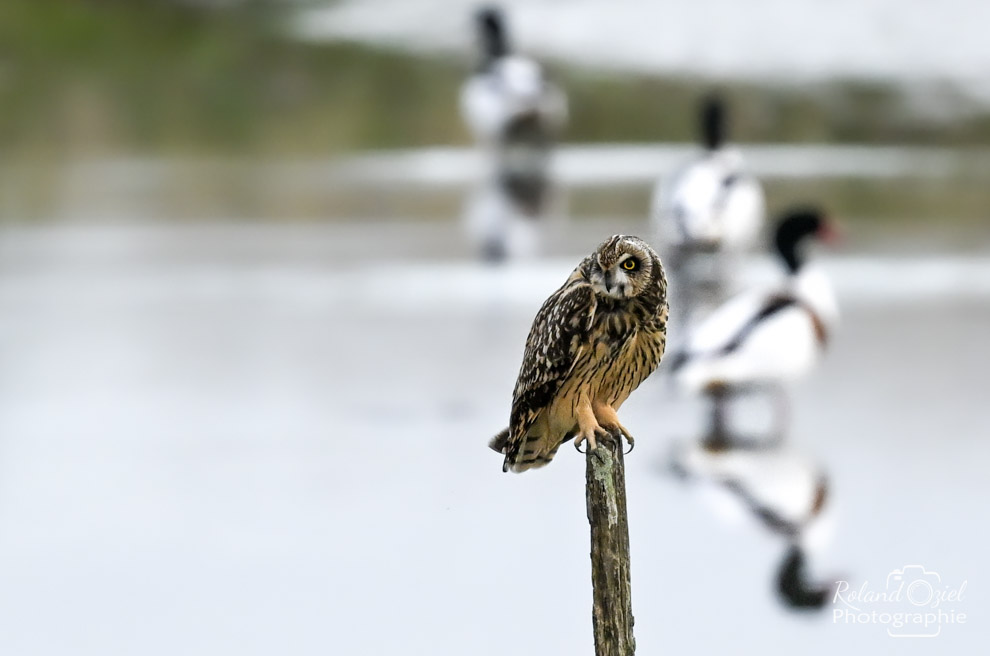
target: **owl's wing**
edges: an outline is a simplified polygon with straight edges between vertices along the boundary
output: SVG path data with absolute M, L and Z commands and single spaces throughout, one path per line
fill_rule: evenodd
M 589 337 L 596 306 L 594 293 L 586 282 L 577 280 L 567 284 L 548 298 L 537 314 L 528 337 L 523 361 L 514 391 L 510 422 L 510 430 L 506 451 L 506 465 L 514 463 L 529 430 L 540 415 L 550 404 L 580 357 Z

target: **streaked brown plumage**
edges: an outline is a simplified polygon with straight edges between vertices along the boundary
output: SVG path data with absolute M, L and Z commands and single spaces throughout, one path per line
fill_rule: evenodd
M 593 450 L 598 436 L 620 433 L 632 444 L 633 439 L 617 419 L 616 412 L 632 391 L 656 369 L 663 355 L 666 340 L 667 286 L 661 260 L 647 243 L 636 237 L 617 235 L 606 240 L 574 270 L 562 287 L 549 297 L 538 312 L 528 337 L 523 361 L 514 392 L 509 426 L 489 442 L 492 449 L 505 454 L 503 470 L 523 471 L 549 463 L 563 442 L 576 437 L 576 445 L 585 440 Z

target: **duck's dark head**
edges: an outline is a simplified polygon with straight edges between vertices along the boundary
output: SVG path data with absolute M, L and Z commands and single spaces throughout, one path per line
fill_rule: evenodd
M 796 274 L 805 262 L 803 247 L 810 237 L 826 243 L 834 242 L 838 234 L 833 224 L 822 209 L 814 206 L 805 206 L 791 209 L 782 215 L 778 222 L 775 232 L 774 245 L 790 274 Z
M 494 6 L 488 6 L 480 9 L 476 15 L 476 22 L 482 49 L 482 67 L 487 68 L 492 62 L 509 54 L 509 47 L 504 18 L 501 10 Z
M 699 128 L 702 145 L 709 150 L 716 150 L 722 147 L 727 139 L 726 108 L 723 99 L 718 95 L 713 93 L 702 99 L 699 108 Z

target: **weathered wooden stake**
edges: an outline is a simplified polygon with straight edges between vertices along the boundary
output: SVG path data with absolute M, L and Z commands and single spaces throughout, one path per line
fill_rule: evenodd
M 586 456 L 586 483 L 587 513 L 591 531 L 591 550 L 593 593 L 593 621 L 596 656 L 631 656 L 635 653 L 634 622 L 631 604 L 630 559 L 622 440 L 613 438 L 598 440 L 598 449 Z

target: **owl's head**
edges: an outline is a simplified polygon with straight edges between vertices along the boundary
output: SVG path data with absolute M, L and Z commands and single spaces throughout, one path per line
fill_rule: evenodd
M 654 287 L 663 274 L 659 258 L 654 250 L 644 241 L 638 237 L 622 235 L 615 235 L 604 241 L 596 250 L 590 259 L 587 275 L 593 289 L 597 294 L 618 299 L 629 299 L 637 296 L 646 290 Z

